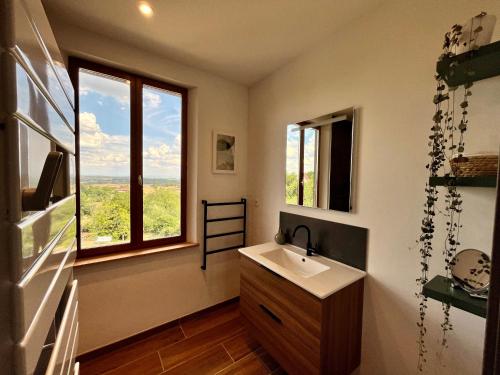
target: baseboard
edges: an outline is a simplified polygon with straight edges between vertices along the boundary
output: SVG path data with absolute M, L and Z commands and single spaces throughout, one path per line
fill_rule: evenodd
M 104 346 L 79 355 L 76 358 L 76 362 L 85 362 L 105 354 L 122 348 L 133 343 L 138 342 L 163 331 L 178 324 L 179 320 L 192 317 L 215 310 L 229 304 L 236 303 L 240 297 L 238 296 L 198 311 L 185 316 L 149 329 L 118 341 Z

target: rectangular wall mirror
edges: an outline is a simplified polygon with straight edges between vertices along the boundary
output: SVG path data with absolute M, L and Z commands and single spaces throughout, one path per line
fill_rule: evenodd
M 285 199 L 287 204 L 348 212 L 352 211 L 352 177 L 355 111 L 353 107 L 345 110 L 332 113 L 310 120 L 288 125 L 287 130 Z

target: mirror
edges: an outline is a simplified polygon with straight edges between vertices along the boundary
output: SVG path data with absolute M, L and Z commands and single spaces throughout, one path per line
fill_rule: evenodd
M 352 188 L 352 167 L 354 136 L 354 108 L 332 113 L 310 120 L 288 125 L 287 130 L 285 199 L 287 204 L 348 212 L 352 210 L 351 198 Z
M 487 254 L 475 249 L 467 249 L 456 254 L 452 261 L 451 270 L 454 282 L 459 286 L 468 292 L 474 294 L 485 294 L 489 288 L 490 276 L 490 259 Z

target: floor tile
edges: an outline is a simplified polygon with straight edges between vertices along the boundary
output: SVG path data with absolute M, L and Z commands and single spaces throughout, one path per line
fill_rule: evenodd
M 160 354 L 164 368 L 167 370 L 180 364 L 192 358 L 201 354 L 211 348 L 243 332 L 244 328 L 241 319 L 237 318 L 216 326 L 201 333 L 193 336 L 161 350 L 160 349 Z
M 184 332 L 187 337 L 190 337 L 203 332 L 216 326 L 236 318 L 240 316 L 239 304 L 235 302 L 221 307 L 219 308 L 201 312 L 180 320 L 180 323 Z
M 230 366 L 221 371 L 216 375 L 231 375 L 235 374 L 242 375 L 265 375 L 271 373 L 264 364 L 262 360 L 254 353 L 251 353 L 246 356 Z
M 259 348 L 259 344 L 245 331 L 245 332 L 228 340 L 223 342 L 223 345 L 226 349 L 234 361 L 237 361 L 242 358 L 246 356 L 253 351 L 257 350 Z
M 176 325 L 138 342 L 126 346 L 109 353 L 104 354 L 88 361 L 82 362 L 80 367 L 82 375 L 94 375 L 103 373 L 123 365 L 147 354 L 158 351 L 160 348 L 164 348 L 185 338 L 179 326 Z
M 157 352 L 152 353 L 147 355 L 134 361 L 112 370 L 104 373 L 106 375 L 157 375 L 163 371 L 163 370 L 159 356 Z M 84 375 L 87 373 L 82 372 L 82 375 Z
M 211 349 L 169 370 L 163 373 L 166 375 L 171 375 L 204 374 L 204 375 L 215 374 L 234 363 L 222 345 L 217 345 Z
M 263 374 L 286 375 L 276 362 L 251 336 L 244 326 L 239 311 L 239 303 L 232 303 L 215 309 L 211 309 L 180 320 L 180 324 L 168 328 L 161 332 L 135 343 L 93 359 L 81 363 L 81 375 L 95 375 L 99 374 L 112 375 L 157 375 L 161 373 L 165 375 L 186 374 L 192 375 L 218 374 L 265 375 Z

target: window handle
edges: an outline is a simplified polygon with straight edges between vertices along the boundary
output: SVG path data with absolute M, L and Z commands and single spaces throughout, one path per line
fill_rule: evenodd
M 143 182 L 142 175 L 139 175 L 138 178 L 138 182 L 139 186 L 143 187 L 141 186 L 143 186 Z

